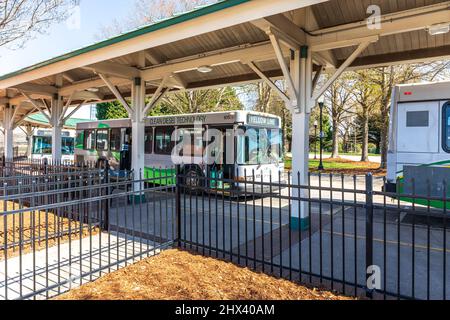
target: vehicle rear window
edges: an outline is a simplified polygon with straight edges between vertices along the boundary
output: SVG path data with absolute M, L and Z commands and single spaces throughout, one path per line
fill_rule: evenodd
M 407 127 L 429 127 L 429 111 L 414 111 L 412 112 L 407 112 Z

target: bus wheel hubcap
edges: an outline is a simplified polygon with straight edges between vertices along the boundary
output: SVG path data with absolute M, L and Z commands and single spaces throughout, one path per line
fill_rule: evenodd
M 193 171 L 189 171 L 187 175 L 186 182 L 187 186 L 192 187 L 198 187 L 198 177 L 196 172 Z

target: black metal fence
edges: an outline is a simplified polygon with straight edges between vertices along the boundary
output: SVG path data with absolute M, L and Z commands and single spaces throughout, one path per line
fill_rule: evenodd
M 173 244 L 175 232 L 173 224 L 175 185 L 157 186 L 152 179 L 141 180 L 130 175 L 126 178 L 111 180 L 108 170 L 97 169 L 93 170 L 64 173 L 54 173 L 38 177 L 19 176 L 6 178 L 0 199 L 3 210 L 0 215 L 0 299 L 48 299 L 144 258 L 154 255 Z
M 178 177 L 180 192 L 180 246 L 206 255 L 224 259 L 249 268 L 283 278 L 334 290 L 345 295 L 370 297 L 376 299 L 447 299 L 450 293 L 449 288 L 447 210 L 448 194 L 445 186 L 441 196 L 395 193 L 384 192 L 385 179 L 371 176 L 309 175 L 309 186 L 298 184 L 300 174 L 295 179 L 291 173 L 272 179 L 285 182 L 258 181 L 254 172 L 248 172 L 246 180 L 237 182 L 232 179 L 201 178 L 202 192 L 185 182 L 190 178 L 180 173 Z M 297 220 L 298 216 L 309 217 L 301 229 Z M 210 185 L 222 187 L 211 190 Z M 415 182 L 410 180 L 413 191 Z M 231 186 L 228 190 L 223 189 L 225 185 Z M 298 208 L 303 208 L 303 214 Z
M 371 297 L 375 299 L 447 299 L 449 295 L 448 269 L 447 188 L 444 182 L 441 197 L 415 193 L 415 181 L 409 181 L 412 191 L 404 194 L 381 191 L 386 180 L 368 176 L 309 175 L 308 186 L 295 183 L 299 176 L 281 172 L 268 181 L 248 171 L 246 179 L 199 176 L 194 184 L 191 176 L 179 170 L 157 170 L 147 179 L 129 174 L 115 180 L 107 169 L 79 167 L 32 177 L 24 171 L 20 175 L 0 178 L 2 209 L 0 219 L 0 299 L 36 299 L 52 297 L 138 260 L 158 253 L 166 248 L 179 247 L 217 258 L 272 275 L 337 291 L 345 295 Z M 298 217 L 306 218 L 300 224 Z

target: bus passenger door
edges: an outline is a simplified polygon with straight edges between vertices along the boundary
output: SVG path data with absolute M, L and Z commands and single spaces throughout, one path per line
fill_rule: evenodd
M 125 128 L 127 129 L 122 129 L 122 143 L 120 155 L 120 170 L 123 171 L 130 171 L 132 163 L 131 159 L 131 155 L 132 141 L 131 128 Z

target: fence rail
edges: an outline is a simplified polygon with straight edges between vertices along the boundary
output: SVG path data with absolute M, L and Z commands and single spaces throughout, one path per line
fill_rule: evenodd
M 4 206 L 0 217 L 0 299 L 35 299 L 50 298 L 136 261 L 156 254 L 167 248 L 177 247 L 190 250 L 293 281 L 320 286 L 351 296 L 366 296 L 376 299 L 448 299 L 450 293 L 448 282 L 448 244 L 447 212 L 449 197 L 445 182 L 442 197 L 415 194 L 415 182 L 411 181 L 411 194 L 403 192 L 391 193 L 382 191 L 385 180 L 368 176 L 309 175 L 309 185 L 298 185 L 299 174 L 281 173 L 268 181 L 258 180 L 253 172 L 246 173 L 247 179 L 222 178 L 201 175 L 196 184 L 179 167 L 174 170 L 161 170 L 157 178 L 143 179 L 141 174 L 114 175 L 106 168 L 99 168 L 95 165 L 77 166 L 54 166 L 45 174 L 35 175 L 19 170 L 10 176 L 0 177 L 0 200 Z M 9 169 L 30 165 L 14 163 Z

